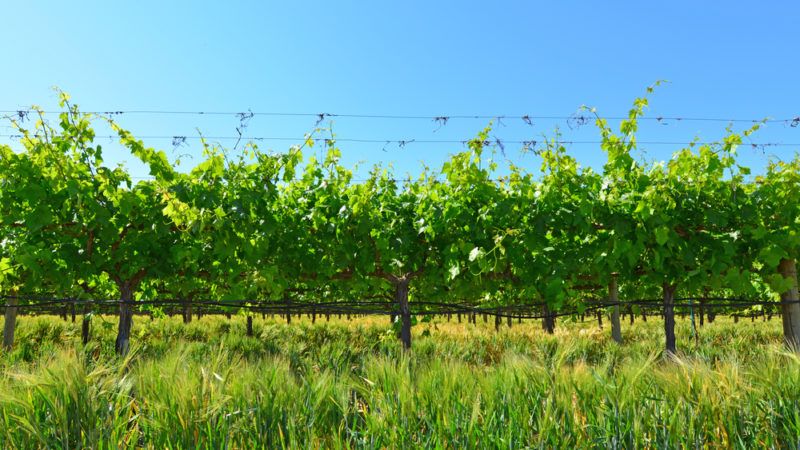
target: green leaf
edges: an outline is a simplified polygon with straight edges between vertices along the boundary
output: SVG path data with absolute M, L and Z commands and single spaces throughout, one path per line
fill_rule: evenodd
M 786 252 L 781 248 L 775 245 L 771 245 L 764 248 L 759 252 L 759 258 L 765 263 L 767 267 L 775 268 L 779 265 L 781 260 L 786 256 Z
M 655 229 L 655 234 L 656 242 L 661 246 L 665 245 L 669 239 L 670 230 L 666 226 L 662 226 Z
M 49 210 L 44 206 L 40 204 L 32 211 L 26 216 L 25 221 L 26 226 L 28 227 L 30 231 L 37 231 L 44 227 L 52 222 L 52 216 Z

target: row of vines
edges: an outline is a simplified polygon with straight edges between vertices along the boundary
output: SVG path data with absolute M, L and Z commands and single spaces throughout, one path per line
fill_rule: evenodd
M 555 138 L 537 151 L 542 169 L 535 174 L 504 160 L 489 139 L 490 127 L 482 131 L 438 170 L 423 167 L 417 176 L 398 177 L 390 167 L 374 166 L 365 180 L 355 180 L 352 171 L 341 164 L 336 138 L 318 139 L 316 132 L 284 153 L 272 154 L 251 143 L 237 150 L 202 141 L 202 161 L 186 172 L 162 152 L 148 147 L 110 117 L 83 113 L 62 93 L 59 123 L 53 124 L 35 107 L 27 121 L 21 116 L 6 119 L 20 132 L 19 149 L 0 145 L 0 290 L 6 301 L 4 343 L 12 344 L 17 311 L 53 294 L 76 299 L 117 299 L 119 318 L 116 351 L 128 352 L 134 313 L 143 307 L 158 308 L 158 298 L 180 299 L 188 306 L 201 300 L 271 299 L 299 304 L 347 302 L 353 299 L 391 298 L 399 321 L 403 345 L 410 349 L 412 314 L 417 304 L 471 301 L 475 306 L 511 308 L 542 304 L 548 331 L 558 311 L 582 311 L 595 301 L 608 301 L 618 323 L 619 305 L 629 299 L 659 297 L 665 320 L 665 351 L 675 353 L 674 314 L 676 296 L 761 299 L 773 303 L 781 311 L 786 342 L 795 348 L 800 342 L 800 319 L 795 262 L 800 250 L 800 158 L 773 161 L 756 177 L 737 158 L 737 148 L 758 126 L 739 132 L 730 131 L 716 143 L 690 145 L 675 152 L 669 161 L 649 161 L 637 150 L 637 123 L 648 104 L 647 97 L 639 98 L 617 129 L 598 116 L 595 122 L 607 159 L 600 172 L 583 166 Z M 107 165 L 93 131 L 98 121 L 111 125 L 123 147 L 149 168 L 151 179 L 133 179 L 126 167 Z

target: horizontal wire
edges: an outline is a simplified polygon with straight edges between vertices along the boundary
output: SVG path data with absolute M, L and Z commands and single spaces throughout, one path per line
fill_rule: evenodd
M 442 122 L 452 119 L 468 119 L 480 120 L 503 119 L 519 119 L 528 123 L 533 120 L 586 120 L 596 118 L 589 115 L 565 115 L 497 114 L 493 115 L 483 114 L 422 115 L 378 114 L 351 113 L 265 112 L 241 111 L 199 111 L 177 110 L 156 110 L 110 110 L 82 111 L 87 114 L 106 115 L 193 115 L 216 116 L 233 116 L 241 119 L 256 116 L 291 117 L 313 117 L 321 119 L 328 117 L 392 120 L 426 120 Z M 758 119 L 707 117 L 657 116 L 655 117 L 640 117 L 636 120 L 645 120 L 661 122 L 668 121 L 704 121 L 708 122 L 771 123 L 786 123 L 795 124 L 800 123 L 800 116 L 781 119 L 762 118 Z M 0 110 L 2 114 L 23 114 L 31 110 L 26 109 Z M 609 120 L 628 120 L 627 116 L 600 117 Z M 41 111 L 45 114 L 58 114 L 65 111 Z
M 384 306 L 392 308 L 398 305 L 392 301 L 343 301 L 311 302 L 300 300 L 288 302 L 284 301 L 245 299 L 247 300 L 201 300 L 157 299 L 126 301 L 110 299 L 96 300 L 84 300 L 72 298 L 53 298 L 46 300 L 40 297 L 38 302 L 14 305 L 6 304 L 0 307 L 26 309 L 74 305 L 117 306 L 121 304 L 128 304 L 134 306 L 213 306 L 265 310 L 283 310 L 291 312 L 300 312 L 330 308 L 349 309 L 355 313 L 366 307 Z M 670 306 L 677 308 L 745 308 L 755 306 L 776 306 L 800 303 L 800 300 L 783 300 L 779 301 L 757 300 L 747 300 L 739 298 L 729 298 L 722 302 L 699 298 L 684 298 L 675 300 Z M 545 306 L 545 302 L 533 302 L 527 305 L 479 306 L 462 303 L 430 302 L 415 302 L 410 306 L 436 307 L 456 311 L 498 315 L 502 313 L 511 314 Z M 616 301 L 585 301 L 584 310 L 607 308 L 617 306 L 635 306 L 651 308 L 665 307 L 663 300 L 633 299 Z M 567 309 L 566 313 L 581 313 L 580 309 Z M 25 299 L 21 296 L 6 296 L 5 299 Z
M 452 140 L 384 139 L 342 138 L 305 138 L 258 136 L 211 136 L 145 135 L 136 137 L 139 139 L 187 139 L 265 141 L 284 141 L 303 142 L 309 140 L 316 142 L 338 142 L 384 144 L 397 144 L 402 147 L 412 144 L 467 144 L 474 140 Z M 708 141 L 704 142 L 698 141 L 690 142 L 682 141 L 636 141 L 640 145 L 680 145 L 684 146 L 695 145 L 695 146 L 720 144 L 720 142 Z M 504 144 L 513 144 L 528 145 L 545 144 L 545 141 L 529 140 L 511 140 L 493 139 L 479 142 L 485 145 Z M 740 144 L 744 146 L 761 147 L 783 147 L 800 146 L 800 143 L 769 142 L 761 143 L 754 143 L 748 142 Z M 594 144 L 602 144 L 604 141 L 590 140 L 558 140 L 553 142 L 557 144 L 577 145 Z M 0 134 L 1 137 L 20 139 L 25 135 L 17 134 Z M 106 139 L 120 138 L 116 135 L 107 135 L 105 136 L 95 136 L 95 138 Z M 44 135 L 31 135 L 31 137 L 38 138 L 45 137 Z

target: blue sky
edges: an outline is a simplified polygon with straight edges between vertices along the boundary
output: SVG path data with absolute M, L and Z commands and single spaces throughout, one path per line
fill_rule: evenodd
M 73 2 L 36 1 L 4 4 L 0 30 L 4 63 L 0 75 L 0 110 L 16 110 L 35 103 L 49 110 L 57 107 L 52 85 L 64 89 L 85 110 L 155 110 L 419 115 L 423 116 L 506 115 L 491 134 L 504 141 L 540 140 L 560 128 L 563 140 L 588 141 L 599 139 L 593 125 L 571 127 L 564 119 L 521 121 L 520 116 L 570 116 L 582 105 L 594 106 L 604 117 L 625 114 L 634 98 L 657 79 L 670 81 L 651 97 L 650 117 L 792 118 L 800 115 L 800 67 L 797 40 L 800 6 L 797 2 L 494 2 L 198 2 Z M 332 118 L 331 123 L 339 138 L 378 140 L 466 140 L 485 126 L 488 119 L 452 119 L 441 127 L 430 119 L 406 120 Z M 346 164 L 393 163 L 398 174 L 417 173 L 423 163 L 437 168 L 448 154 L 463 149 L 459 143 L 413 143 L 401 148 L 396 144 L 340 142 Z M 197 127 L 208 136 L 233 136 L 239 121 L 235 116 L 128 115 L 118 117 L 119 122 L 139 136 L 197 136 Z M 689 142 L 695 136 L 708 141 L 724 135 L 725 122 L 645 122 L 638 138 L 643 141 Z M 298 137 L 314 128 L 315 118 L 258 116 L 250 120 L 246 134 L 261 137 Z M 774 122 L 753 136 L 753 142 L 800 143 L 800 128 Z M 800 147 L 741 148 L 742 161 L 758 170 L 771 154 L 790 158 Z M 585 165 L 600 167 L 605 157 L 596 144 L 574 144 L 568 148 Z M 146 139 L 147 143 L 173 154 L 199 154 L 196 140 L 174 151 L 169 139 Z M 519 155 L 519 144 L 506 144 L 506 158 L 532 169 L 539 167 L 535 157 Z M 148 174 L 112 144 L 107 145 L 107 161 L 127 161 L 135 177 Z M 643 145 L 647 157 L 665 159 L 680 146 Z M 260 141 L 260 148 L 284 151 L 292 142 Z

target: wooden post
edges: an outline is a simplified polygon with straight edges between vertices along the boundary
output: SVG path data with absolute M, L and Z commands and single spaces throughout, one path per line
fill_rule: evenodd
M 253 316 L 248 314 L 246 320 L 246 335 L 248 336 L 252 336 L 254 335 L 253 328 Z

